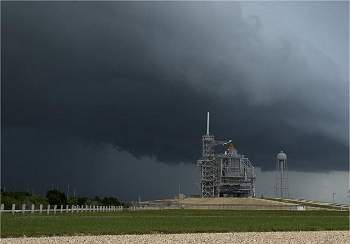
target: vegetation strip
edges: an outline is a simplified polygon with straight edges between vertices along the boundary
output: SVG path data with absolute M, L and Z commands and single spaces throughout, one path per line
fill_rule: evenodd
M 110 234 L 135 234 L 158 233 L 183 233 L 212 232 L 281 231 L 289 231 L 348 230 L 349 226 L 349 212 L 341 211 L 275 211 L 271 210 L 265 211 L 215 210 L 148 210 L 148 211 L 100 213 L 90 213 L 58 214 L 55 215 L 37 214 L 32 215 L 28 214 L 2 214 L 1 237 L 44 236 L 80 235 L 85 234 L 91 235 Z

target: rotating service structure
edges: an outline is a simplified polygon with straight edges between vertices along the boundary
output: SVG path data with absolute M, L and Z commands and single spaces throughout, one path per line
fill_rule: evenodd
M 226 141 L 220 140 L 216 140 L 214 136 L 209 133 L 209 111 L 207 114 L 207 128 L 206 133 L 202 138 L 202 157 L 196 162 L 200 169 L 200 185 L 201 197 L 255 197 L 255 180 L 256 178 L 253 165 L 249 159 L 243 155 L 238 153 L 231 140 Z M 218 152 L 219 147 L 224 147 L 223 153 Z

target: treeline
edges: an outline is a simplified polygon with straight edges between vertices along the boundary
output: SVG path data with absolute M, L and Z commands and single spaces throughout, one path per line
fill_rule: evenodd
M 52 189 L 54 190 L 49 190 L 46 194 L 46 196 L 42 196 L 37 194 L 32 194 L 28 192 L 11 192 L 1 191 L 1 201 L 4 205 L 5 209 L 11 209 L 13 203 L 19 206 L 25 203 L 28 207 L 32 204 L 38 205 L 43 204 L 44 206 L 48 204 L 53 205 L 77 205 L 81 206 L 84 205 L 107 206 L 118 206 L 125 205 L 115 197 L 101 197 L 97 196 L 93 198 L 83 197 L 67 197 L 64 192 L 62 192 L 56 189 Z

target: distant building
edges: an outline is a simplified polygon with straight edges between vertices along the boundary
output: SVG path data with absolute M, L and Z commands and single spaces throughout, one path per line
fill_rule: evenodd
M 255 196 L 255 176 L 254 167 L 248 158 L 238 153 L 231 140 L 227 141 L 215 140 L 214 135 L 209 134 L 209 111 L 207 114 L 207 129 L 206 133 L 202 138 L 202 158 L 196 162 L 200 169 L 200 177 L 201 197 L 226 197 L 230 196 L 237 197 L 244 197 Z M 216 147 L 220 145 L 224 146 L 224 151 L 218 154 Z

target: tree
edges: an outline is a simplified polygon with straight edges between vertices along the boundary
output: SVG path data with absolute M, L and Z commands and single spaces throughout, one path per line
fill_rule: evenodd
M 121 205 L 120 201 L 117 198 L 113 197 L 104 197 L 101 201 L 102 205 L 109 206 L 117 206 Z
M 48 200 L 48 203 L 52 205 L 63 205 L 67 204 L 67 200 L 66 195 L 62 192 L 56 189 L 55 189 L 47 192 L 46 196 Z
M 34 194 L 30 197 L 30 201 L 32 204 L 39 205 L 41 204 L 46 205 L 48 204 L 47 198 L 44 197 L 36 194 Z
M 77 198 L 77 204 L 80 206 L 88 204 L 87 203 L 87 198 L 85 197 L 81 197 Z
M 68 205 L 78 205 L 78 199 L 75 197 L 69 197 L 67 200 Z

